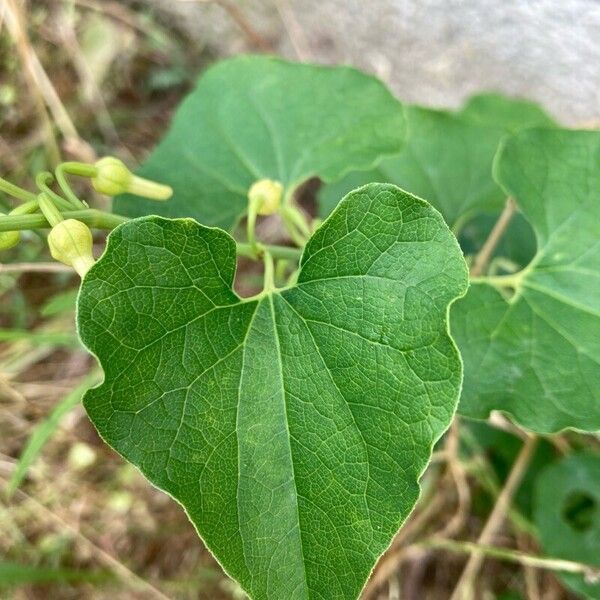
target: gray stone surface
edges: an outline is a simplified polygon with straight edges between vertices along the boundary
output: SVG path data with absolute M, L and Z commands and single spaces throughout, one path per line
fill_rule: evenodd
M 317 62 L 351 64 L 381 76 L 404 101 L 436 106 L 455 107 L 473 92 L 493 89 L 514 96 L 536 100 L 561 121 L 570 125 L 588 125 L 600 119 L 600 0 L 239 0 L 230 0 L 240 8 L 253 26 L 283 55 L 293 58 L 299 56 L 290 39 L 295 38 L 302 57 Z M 224 56 L 250 50 L 247 39 L 221 6 L 204 2 L 185 2 L 178 0 L 146 0 L 175 19 L 188 34 Z M 300 31 L 294 35 L 295 23 Z

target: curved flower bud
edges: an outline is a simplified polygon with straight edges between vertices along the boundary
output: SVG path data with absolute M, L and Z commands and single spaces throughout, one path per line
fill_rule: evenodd
M 60 222 L 52 228 L 47 239 L 51 255 L 56 260 L 74 268 L 82 279 L 95 262 L 92 252 L 93 241 L 90 229 L 83 223 L 74 219 L 68 219 Z
M 0 232 L 0 250 L 7 250 L 14 247 L 19 243 L 20 239 L 20 231 L 6 231 L 4 232 Z M 0 213 L 0 220 L 4 214 L 5 213 Z
M 99 193 L 110 196 L 115 196 L 124 193 L 129 193 L 151 199 L 158 200 L 166 200 L 171 197 L 173 191 L 171 187 L 154 182 L 134 175 L 121 160 L 109 156 L 98 160 L 95 164 L 96 173 L 91 179 L 94 189 Z
M 255 182 L 250 188 L 248 192 L 248 199 L 250 204 L 256 206 L 256 213 L 259 215 L 271 215 L 278 212 L 283 194 L 283 186 L 280 182 L 269 179 L 262 179 Z

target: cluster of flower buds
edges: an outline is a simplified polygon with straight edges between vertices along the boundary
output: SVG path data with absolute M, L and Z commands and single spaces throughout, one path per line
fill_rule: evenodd
M 173 194 L 170 187 L 134 175 L 121 160 L 110 156 L 98 160 L 94 165 L 71 162 L 63 163 L 56 168 L 56 178 L 49 172 L 40 173 L 36 179 L 39 191 L 36 195 L 0 178 L 0 190 L 25 202 L 18 206 L 8 215 L 0 214 L 0 219 L 6 219 L 4 229 L 14 225 L 16 230 L 0 231 L 0 250 L 8 249 L 17 245 L 20 239 L 19 229 L 27 228 L 24 222 L 15 217 L 41 212 L 51 227 L 47 240 L 51 255 L 54 259 L 71 267 L 83 278 L 94 263 L 92 231 L 83 221 L 68 217 L 69 211 L 80 210 L 81 218 L 85 220 L 83 210 L 87 209 L 87 204 L 83 202 L 74 194 L 65 177 L 66 174 L 90 178 L 93 187 L 97 192 L 110 196 L 128 193 L 156 200 L 166 200 Z M 61 196 L 50 188 L 48 184 L 56 180 L 66 197 Z M 95 211 L 96 215 L 103 214 Z M 107 219 L 111 216 L 104 214 Z

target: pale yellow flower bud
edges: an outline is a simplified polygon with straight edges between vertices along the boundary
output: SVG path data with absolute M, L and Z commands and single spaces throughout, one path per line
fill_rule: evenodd
M 90 229 L 83 223 L 74 219 L 68 219 L 60 222 L 52 228 L 48 236 L 48 243 L 52 257 L 56 260 L 70 266 L 83 278 L 95 261 L 92 253 L 93 241 Z
M 262 179 L 255 182 L 250 188 L 248 192 L 248 201 L 255 206 L 257 214 L 262 215 L 271 215 L 277 212 L 280 206 L 283 193 L 283 186 L 280 182 L 269 179 Z
M 166 200 L 171 197 L 173 190 L 168 186 L 160 184 L 154 182 L 134 175 L 121 160 L 111 156 L 100 159 L 95 163 L 96 175 L 92 177 L 91 181 L 94 188 L 99 193 L 110 196 L 114 196 L 125 193 L 129 193 L 150 199 L 159 200 Z

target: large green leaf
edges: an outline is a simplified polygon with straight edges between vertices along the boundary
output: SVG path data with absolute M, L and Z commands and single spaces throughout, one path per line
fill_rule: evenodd
M 535 520 L 538 528 L 541 544 L 548 555 L 586 564 L 600 568 L 600 455 L 580 454 L 570 456 L 547 468 L 537 480 L 535 498 Z M 586 581 L 584 576 L 573 574 L 562 574 L 561 578 L 568 586 L 589 598 L 600 599 L 600 582 Z
M 508 139 L 499 153 L 496 175 L 508 194 L 515 197 L 525 217 L 530 221 L 537 238 L 537 255 L 524 270 L 513 276 L 475 279 L 466 297 L 456 304 L 452 312 L 452 331 L 465 361 L 465 378 L 460 411 L 469 416 L 485 418 L 493 408 L 507 412 L 522 426 L 538 432 L 554 432 L 568 427 L 592 431 L 600 428 L 600 133 L 551 130 L 528 130 Z
M 404 125 L 402 106 L 379 80 L 351 68 L 297 64 L 270 57 L 242 56 L 218 63 L 204 73 L 195 89 L 178 109 L 169 132 L 139 171 L 141 175 L 169 184 L 174 188 L 174 196 L 169 202 L 162 204 L 128 196 L 115 199 L 115 211 L 128 216 L 155 214 L 172 217 L 193 217 L 205 224 L 231 229 L 246 209 L 248 187 L 257 180 L 268 177 L 282 182 L 288 194 L 309 177 L 318 176 L 326 181 L 334 181 L 352 169 L 369 169 L 382 157 L 399 151 L 403 143 Z
M 356 599 L 374 564 L 412 508 L 419 494 L 418 480 L 430 458 L 432 446 L 451 422 L 461 383 L 461 360 L 447 330 L 448 304 L 466 291 L 467 271 L 459 247 L 439 213 L 426 203 L 390 185 L 373 184 L 351 193 L 306 244 L 296 285 L 251 299 L 241 299 L 231 290 L 235 269 L 235 242 L 226 233 L 191 221 L 150 217 L 124 224 L 111 233 L 106 252 L 84 279 L 78 305 L 79 329 L 83 341 L 99 359 L 105 372 L 105 383 L 87 394 L 83 403 L 102 437 L 160 488 L 179 501 L 225 570 L 255 599 Z
M 320 212 L 324 215 L 329 213 L 342 195 L 357 185 L 377 181 L 393 183 L 431 202 L 443 215 L 449 225 L 456 230 L 470 217 L 482 211 L 491 211 L 502 208 L 505 196 L 492 177 L 492 162 L 501 138 L 513 130 L 534 125 L 551 125 L 552 121 L 539 107 L 528 102 L 505 98 L 492 94 L 474 96 L 460 112 L 454 113 L 412 106 L 405 109 L 407 124 L 407 138 L 405 147 L 398 155 L 382 161 L 376 169 L 366 172 L 353 173 L 338 183 L 324 188 L 320 194 Z

